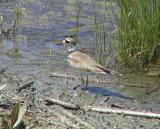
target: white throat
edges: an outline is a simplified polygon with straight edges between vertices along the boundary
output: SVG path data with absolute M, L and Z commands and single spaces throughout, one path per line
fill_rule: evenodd
M 69 45 L 68 52 L 73 52 L 77 50 L 76 46 L 71 45 L 70 47 Z

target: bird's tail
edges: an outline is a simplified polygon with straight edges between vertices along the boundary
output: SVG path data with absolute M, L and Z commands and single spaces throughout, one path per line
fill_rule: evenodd
M 96 66 L 96 67 L 101 69 L 102 71 L 106 73 L 111 74 L 111 73 L 112 72 L 107 69 L 102 67 Z
M 111 75 L 117 75 L 122 76 L 124 75 L 117 73 L 119 72 L 114 71 L 110 71 L 107 69 L 102 67 L 96 66 L 96 67 L 101 69 L 104 73 L 107 73 Z

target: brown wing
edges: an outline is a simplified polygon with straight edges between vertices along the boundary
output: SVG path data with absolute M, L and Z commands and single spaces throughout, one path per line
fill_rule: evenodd
M 89 56 L 87 54 L 77 51 L 72 53 L 68 56 L 70 58 L 70 62 L 69 60 L 70 65 L 76 68 L 77 68 L 90 71 L 98 73 L 109 73 L 110 75 L 110 71 L 105 68 L 98 63 Z

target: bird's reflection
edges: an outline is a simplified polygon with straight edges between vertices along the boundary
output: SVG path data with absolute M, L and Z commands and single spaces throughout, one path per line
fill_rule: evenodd
M 111 96 L 120 97 L 120 98 L 133 100 L 133 98 L 121 95 L 121 94 L 108 90 L 104 88 L 92 86 L 88 86 L 88 87 L 81 88 L 82 91 L 86 91 L 92 93 L 105 96 Z

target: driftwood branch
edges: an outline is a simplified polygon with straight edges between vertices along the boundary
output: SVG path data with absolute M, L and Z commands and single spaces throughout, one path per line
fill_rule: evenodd
M 134 87 L 146 89 L 146 87 L 144 86 L 133 84 L 126 83 L 126 84 L 117 83 L 109 82 L 105 80 L 99 80 L 95 78 L 91 78 L 90 77 L 89 82 L 95 82 L 105 84 L 121 85 L 123 85 L 129 87 Z M 69 79 L 78 80 L 82 80 L 80 79 L 82 78 L 78 77 L 75 76 L 62 73 L 50 73 L 49 76 L 50 77 L 64 78 Z
M 57 100 L 49 97 L 46 97 L 45 100 L 52 103 L 57 104 L 66 108 L 77 110 L 93 111 L 107 113 L 123 114 L 127 115 L 136 116 L 143 117 L 156 118 L 160 119 L 160 113 L 147 112 L 143 111 L 134 111 L 132 110 L 118 109 L 106 107 L 92 106 L 79 106 L 72 104 L 60 101 L 61 100 Z
M 48 97 L 44 97 L 46 98 L 44 100 L 51 103 L 60 105 L 64 107 L 64 108 L 73 109 L 71 110 L 76 110 L 80 109 L 80 106 L 68 103 L 60 101 L 59 100 Z
M 157 85 L 152 88 L 147 90 L 146 93 L 148 95 L 149 95 L 154 92 L 156 92 L 160 90 L 160 85 Z
M 105 107 L 90 106 L 86 106 L 85 109 L 85 110 L 89 111 L 93 111 L 107 113 L 123 114 L 125 115 L 138 116 L 143 117 L 156 118 L 160 119 L 160 113 L 147 112 L 143 111 L 138 111 L 128 110 L 120 109 L 116 109 Z
M 8 85 L 6 84 L 0 86 L 0 91 L 6 87 Z
M 69 79 L 80 80 L 80 78 L 66 74 L 60 73 L 51 73 L 50 72 L 49 77 L 54 77 L 65 78 Z
M 19 87 L 21 88 L 18 89 L 18 93 L 22 92 L 20 91 L 27 88 L 31 86 L 34 82 L 35 81 L 30 81 L 26 83 Z

